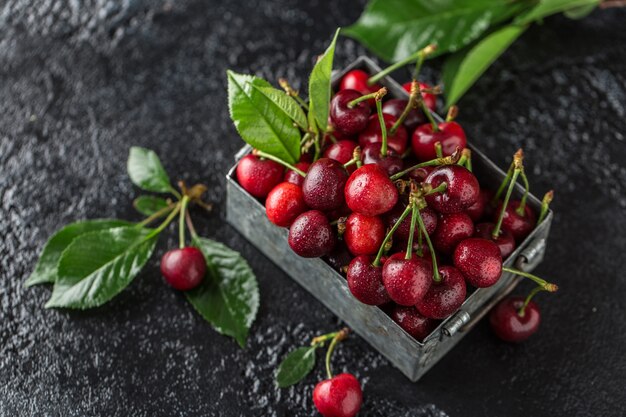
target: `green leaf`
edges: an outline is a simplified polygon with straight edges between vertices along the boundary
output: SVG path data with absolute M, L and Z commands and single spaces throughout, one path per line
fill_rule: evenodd
M 538 20 L 540 20 L 551 15 L 573 9 L 599 4 L 599 0 L 541 0 L 538 5 L 537 5 L 525 13 L 522 14 L 516 18 L 515 23 L 520 24 L 528 24 Z
M 321 57 L 317 61 L 311 73 L 309 80 L 309 124 L 316 132 L 315 125 L 323 131 L 327 130 L 331 92 L 331 75 L 336 42 L 340 29 L 337 30 L 330 45 Z
M 276 379 L 279 387 L 284 388 L 296 384 L 304 378 L 311 372 L 315 365 L 316 357 L 316 347 L 311 346 L 307 347 L 302 347 L 290 352 L 280 364 L 277 372 Z
M 218 242 L 204 238 L 194 238 L 193 245 L 199 248 L 204 254 L 207 264 L 207 274 L 200 286 L 186 293 L 187 298 L 204 319 L 208 321 L 218 332 L 235 338 L 240 346 L 244 348 L 250 327 L 255 319 L 259 305 L 259 297 L 258 286 L 255 275 L 244 258 L 237 252 Z
M 228 102 L 230 115 L 240 136 L 253 147 L 277 157 L 289 163 L 296 163 L 300 156 L 300 131 L 293 123 L 290 118 L 280 107 L 264 94 L 254 87 L 272 87 L 267 81 L 254 76 L 239 74 L 227 70 L 228 84 Z
M 131 225 L 131 223 L 125 221 L 112 219 L 97 219 L 80 221 L 70 224 L 57 231 L 46 243 L 33 272 L 26 281 L 24 285 L 27 287 L 38 284 L 47 283 L 55 283 L 57 276 L 57 266 L 62 253 L 70 244 L 75 238 L 89 232 L 123 226 Z
M 142 195 L 144 196 L 140 196 L 133 201 L 133 205 L 136 210 L 140 213 L 144 215 L 149 216 L 168 206 L 167 200 L 163 198 L 154 196 Z
M 529 6 L 532 2 L 525 0 L 521 1 L 509 0 L 453 0 L 443 1 L 421 0 L 371 0 L 363 13 L 357 22 L 345 30 L 345 34 L 357 39 L 379 56 L 387 61 L 399 61 L 429 44 L 434 43 L 438 45 L 437 51 L 431 56 L 456 51 L 476 40 L 493 25 L 505 21 Z
M 303 130 L 307 130 L 308 125 L 306 116 L 300 105 L 299 105 L 295 99 L 288 95 L 284 91 L 271 87 L 252 86 L 254 88 L 262 93 L 275 104 L 293 121 Z
M 502 53 L 524 32 L 525 27 L 521 26 L 511 25 L 498 30 L 490 34 L 475 44 L 453 55 L 446 61 L 443 71 L 443 78 L 447 101 L 448 106 L 455 104 L 461 97 Z
M 99 306 L 108 301 L 124 289 L 130 283 L 143 267 L 151 255 L 157 240 L 157 236 L 150 236 L 151 229 L 141 228 L 134 226 L 128 226 L 97 231 L 84 234 L 76 238 L 65 250 L 62 254 L 58 265 L 58 275 L 52 294 L 45 307 L 62 307 L 80 309 L 85 309 Z
M 564 11 L 564 15 L 569 18 L 575 20 L 581 19 L 587 16 L 593 12 L 597 8 L 599 1 L 594 4 L 585 5 L 585 6 L 576 7 Z
M 136 147 L 131 147 L 127 164 L 127 171 L 133 183 L 139 187 L 147 191 L 160 192 L 169 192 L 171 189 L 170 180 L 159 159 L 155 152 L 146 148 Z

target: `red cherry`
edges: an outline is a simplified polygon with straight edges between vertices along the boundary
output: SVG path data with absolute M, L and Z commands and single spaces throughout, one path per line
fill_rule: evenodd
M 381 151 L 382 143 L 373 143 L 365 146 L 362 151 L 361 159 L 364 165 L 373 164 L 378 165 L 386 171 L 389 176 L 399 172 L 402 170 L 404 165 L 402 160 L 394 151 L 389 148 L 385 157 L 381 156 Z
M 441 281 L 437 282 L 433 281 L 427 293 L 416 305 L 417 310 L 426 317 L 437 319 L 444 319 L 456 311 L 464 303 L 466 292 L 466 285 L 463 275 L 455 268 L 451 266 L 440 266 L 439 270 Z
M 357 143 L 351 140 L 340 140 L 332 144 L 324 151 L 323 156 L 337 161 L 342 165 L 348 162 L 353 159 L 354 150 L 358 145 Z M 356 165 L 351 165 L 353 166 L 348 167 L 348 172 L 352 172 L 356 169 Z
M 203 280 L 206 270 L 206 262 L 202 253 L 198 248 L 192 247 L 186 247 L 181 249 L 174 249 L 167 252 L 162 257 L 160 266 L 162 274 L 169 285 L 175 289 L 185 291 L 190 290 L 198 286 Z
M 373 257 L 367 256 L 358 256 L 351 261 L 347 270 L 347 278 L 348 286 L 353 296 L 364 304 L 373 305 L 381 305 L 391 301 L 382 281 L 382 266 L 372 266 Z
M 493 197 L 493 193 L 491 190 L 481 189 L 479 197 L 474 203 L 464 211 L 471 217 L 472 221 L 477 222 L 485 216 L 487 208 L 490 202 Z
M 464 167 L 457 165 L 447 165 L 438 167 L 430 173 L 424 182 L 435 188 L 445 182 L 447 186 L 445 190 L 441 192 L 437 192 L 426 196 L 426 200 L 429 206 L 442 213 L 453 213 L 462 211 L 471 206 L 479 197 L 480 190 L 478 181 L 474 175 Z
M 419 341 L 423 340 L 437 327 L 438 323 L 436 320 L 424 317 L 417 311 L 415 307 L 405 307 L 396 305 L 391 312 L 391 318 L 410 335 Z
M 377 253 L 381 244 L 385 236 L 385 226 L 382 220 L 376 216 L 368 216 L 355 212 L 350 215 L 346 222 L 346 228 L 343 237 L 350 252 L 355 256 L 362 255 L 372 255 Z
M 500 339 L 510 342 L 520 342 L 527 339 L 537 331 L 540 324 L 540 311 L 536 303 L 532 301 L 526 306 L 523 317 L 519 315 L 519 311 L 522 307 L 525 300 L 521 297 L 510 297 L 504 299 L 498 303 L 490 313 L 489 321 L 492 329 Z
M 520 216 L 517 212 L 520 202 L 519 200 L 510 200 L 507 206 L 504 215 L 501 228 L 511 233 L 517 242 L 523 241 L 530 233 L 534 229 L 536 222 L 536 216 L 533 210 L 529 206 L 528 204 L 525 205 L 524 216 Z M 502 205 L 500 203 L 494 215 L 494 221 L 497 221 L 498 216 L 501 211 Z
M 344 373 L 322 381 L 315 386 L 313 393 L 313 401 L 318 411 L 325 417 L 354 417 L 360 410 L 362 403 L 362 392 L 361 387 L 357 379 L 352 374 Z
M 301 186 L 305 178 L 293 170 L 288 169 L 284 175 L 283 181 L 292 183 L 296 185 Z M 306 173 L 311 165 L 309 162 L 299 162 L 295 164 L 295 167 Z
M 292 224 L 289 231 L 288 242 L 293 251 L 300 256 L 310 258 L 323 256 L 331 252 L 336 242 L 335 232 L 327 218 L 323 213 L 317 210 L 310 210 L 297 217 Z
M 498 246 L 490 240 L 478 238 L 468 238 L 459 243 L 454 252 L 453 257 L 454 265 L 464 276 L 468 283 L 475 287 L 482 288 L 494 285 L 500 278 L 502 271 L 502 258 Z
M 393 126 L 397 120 L 395 117 L 388 114 L 383 114 L 383 118 L 388 134 L 387 140 L 388 146 L 391 149 L 399 155 L 402 155 L 406 151 L 408 143 L 408 134 L 404 126 L 400 126 L 393 135 L 389 135 L 389 131 Z M 360 133 L 358 138 L 361 148 L 365 148 L 368 144 L 375 143 L 382 143 L 382 133 L 379 119 L 377 113 L 370 116 L 367 127 Z
M 344 197 L 343 190 L 348 178 L 348 173 L 341 163 L 332 159 L 326 158 L 321 158 L 311 165 L 302 185 L 304 199 L 308 206 L 314 209 L 328 211 L 337 209 L 342 207 L 344 203 Z
M 348 206 L 352 211 L 371 216 L 381 215 L 394 207 L 398 199 L 398 191 L 383 169 L 377 165 L 364 165 L 351 174 L 345 185 L 345 200 Z
M 284 228 L 290 226 L 293 221 L 298 216 L 308 209 L 304 199 L 302 191 L 300 187 L 294 184 L 287 182 L 283 182 L 275 187 L 268 195 L 265 204 L 267 217 L 273 223 Z
M 461 126 L 455 122 L 443 122 L 438 124 L 439 130 L 435 131 L 430 123 L 418 126 L 413 133 L 412 138 L 412 148 L 415 155 L 420 161 L 428 161 L 436 158 L 435 142 L 440 142 L 442 148 L 442 152 L 444 156 L 452 155 L 457 148 L 464 149 L 467 145 L 467 141 L 466 136 Z
M 388 114 L 395 117 L 397 121 L 397 119 L 401 116 L 405 109 L 408 103 L 408 100 L 400 99 L 391 99 L 382 104 L 382 111 L 384 114 Z M 426 122 L 426 118 L 420 110 L 416 109 L 412 109 L 404 121 L 404 125 L 407 129 L 412 130 L 416 128 L 417 126 Z
M 434 166 L 425 166 L 427 167 L 423 167 L 415 169 L 409 172 L 409 178 L 420 183 L 424 181 L 431 172 L 437 168 Z M 406 165 L 405 168 L 408 168 L 416 164 L 411 164 L 413 165 Z
M 501 228 L 499 236 L 494 240 L 492 234 L 496 224 L 490 223 L 481 223 L 476 225 L 476 229 L 473 237 L 481 238 L 493 241 L 497 245 L 500 250 L 502 258 L 505 259 L 514 251 L 515 247 L 515 240 L 511 234 L 507 231 Z
M 362 70 L 356 69 L 357 70 L 352 70 L 345 74 L 340 83 L 340 90 L 352 89 L 357 91 L 363 95 L 371 94 L 377 91 L 381 88 L 380 85 L 376 84 L 369 86 L 367 82 L 370 76 L 366 72 Z
M 360 98 L 362 94 L 355 90 L 347 89 L 342 89 L 334 95 L 330 102 L 330 117 L 332 126 L 346 135 L 352 135 L 360 132 L 365 129 L 368 123 L 368 119 L 371 113 L 371 109 L 367 100 L 360 102 L 349 108 L 349 103 L 356 99 Z
M 459 213 L 440 214 L 437 223 L 437 228 L 434 234 L 433 243 L 436 250 L 449 256 L 454 250 L 457 244 L 463 240 L 470 237 L 474 234 L 474 225 L 471 219 L 467 214 L 461 212 Z
M 402 252 L 391 255 L 384 264 L 382 272 L 383 279 L 383 283 L 391 299 L 398 304 L 406 306 L 411 306 L 416 304 L 427 292 L 433 280 L 431 264 L 418 257 L 414 253 L 410 259 L 405 259 L 405 253 Z
M 430 236 L 434 233 L 437 227 L 437 215 L 433 210 L 426 206 L 424 209 L 420 210 L 420 214 L 424 223 L 427 232 Z M 410 233 L 410 228 L 411 218 L 409 214 L 399 225 L 394 234 L 395 240 L 405 243 L 408 241 Z M 400 217 L 406 208 L 406 204 L 399 204 L 386 216 L 387 224 L 389 228 L 393 227 Z M 419 237 L 420 232 L 417 226 L 414 231 L 414 242 L 417 242 Z
M 266 159 L 261 159 L 254 155 L 249 154 L 243 157 L 238 163 L 236 171 L 237 179 L 240 185 L 253 196 L 259 198 L 265 198 L 270 191 L 279 183 L 282 181 L 284 169 L 281 165 L 273 161 Z
M 429 93 L 421 92 L 423 100 L 426 105 L 431 111 L 435 111 L 437 102 L 437 96 L 433 94 Z M 420 90 L 425 89 L 430 89 L 433 87 L 426 83 L 418 82 Z M 403 83 L 403 89 L 410 94 L 411 86 L 411 82 Z

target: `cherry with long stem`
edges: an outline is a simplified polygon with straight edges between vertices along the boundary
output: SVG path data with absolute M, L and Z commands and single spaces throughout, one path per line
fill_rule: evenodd
M 419 212 L 420 207 L 422 206 L 426 207 L 426 202 L 422 199 L 419 203 L 415 203 L 419 214 L 418 213 L 417 220 L 421 231 L 420 236 L 423 234 L 430 251 L 431 256 L 431 260 L 433 268 L 433 280 L 438 283 L 441 279 L 437 262 L 436 253 L 430 238 L 427 232 L 427 230 L 420 213 Z
M 543 289 L 549 292 L 555 292 L 558 290 L 558 286 L 543 279 L 533 274 L 527 272 L 504 266 L 503 265 L 502 271 L 508 272 L 517 275 L 530 279 Z
M 363 95 L 349 102 L 347 105 L 350 108 L 352 108 L 359 103 L 368 100 L 380 98 L 381 101 L 383 97 L 387 92 L 387 88 L 383 87 L 377 91 L 376 92 L 365 95 Z
M 520 173 L 520 178 L 521 178 L 525 188 L 525 191 L 520 201 L 520 203 L 516 210 L 516 212 L 520 217 L 524 217 L 526 212 L 525 208 L 530 189 L 529 181 L 528 180 L 523 167 Z
M 433 53 L 436 49 L 436 44 L 430 44 L 425 47 L 414 53 L 408 57 L 384 69 L 378 73 L 368 79 L 367 84 L 372 85 L 392 72 L 401 67 L 415 60 L 422 61 L 429 55 Z M 419 65 L 421 66 L 421 62 Z
M 492 232 L 492 237 L 494 241 L 499 237 L 502 224 L 507 207 L 514 188 L 518 177 L 522 171 L 522 167 L 521 158 L 519 158 L 517 153 L 515 154 L 513 164 L 514 168 L 504 200 L 501 209 L 498 219 L 494 228 Z
M 267 153 L 257 149 L 254 149 L 252 152 L 253 155 L 271 160 L 278 163 L 295 172 L 305 178 L 306 173 L 294 166 L 279 158 Z
M 388 146 L 388 134 L 382 110 L 382 99 L 387 92 L 387 88 L 382 88 L 375 94 L 375 98 L 377 113 L 381 129 L 382 138 L 382 142 L 381 146 L 380 153 L 383 158 L 387 156 Z
M 529 293 L 524 302 L 522 306 L 518 311 L 517 313 L 520 317 L 524 317 L 526 308 L 534 296 L 538 293 L 543 291 L 547 291 L 544 287 L 540 286 L 537 286 Z
M 411 219 L 409 235 L 407 245 L 405 257 L 407 260 L 411 259 L 412 255 L 413 244 L 415 228 L 416 226 L 418 217 L 420 217 L 419 210 L 415 202 L 411 201 L 410 203 L 412 212 L 411 215 Z M 413 200 L 413 198 L 410 199 Z
M 422 100 L 421 93 L 420 95 L 419 85 L 415 79 L 411 83 L 411 90 L 407 104 L 400 116 L 396 121 L 389 131 L 389 134 L 393 136 L 397 130 L 404 122 L 412 110 L 416 108 L 418 101 Z
M 330 379 L 333 377 L 331 368 L 330 364 L 331 358 L 337 343 L 343 340 L 348 336 L 349 332 L 349 328 L 345 328 L 334 334 L 328 348 L 325 359 L 326 370 L 328 379 Z
M 523 151 L 521 148 L 514 154 L 513 161 L 509 167 L 505 176 L 494 196 L 492 200 L 492 205 L 497 205 L 497 203 L 509 182 L 512 176 L 515 165 L 514 161 L 517 159 L 523 160 Z
M 179 248 L 182 249 L 185 247 L 185 218 L 187 211 L 187 207 L 189 200 L 189 195 L 184 195 L 181 201 L 181 207 L 179 215 Z
M 412 209 L 411 203 L 405 209 L 396 222 L 386 235 L 373 262 L 372 261 L 372 266 L 376 267 L 380 266 L 380 261 L 386 249 L 387 244 L 390 240 L 393 235 L 400 225 L 408 215 Z
M 542 223 L 545 219 L 547 215 L 549 210 L 549 206 L 553 199 L 554 194 L 554 190 L 549 190 L 544 196 L 542 200 L 541 209 L 539 217 L 537 223 L 538 224 Z

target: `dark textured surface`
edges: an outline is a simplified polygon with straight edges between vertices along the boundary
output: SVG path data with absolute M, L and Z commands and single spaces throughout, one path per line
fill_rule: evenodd
M 283 75 L 294 81 L 305 80 L 315 54 L 323 51 L 335 27 L 353 22 L 363 7 L 350 2 L 280 1 L 230 2 L 125 0 L 117 3 L 101 1 L 7 0 L 0 8 L 0 275 L 0 415 L 222 415 L 315 416 L 310 398 L 313 382 L 322 376 L 322 365 L 304 383 L 285 390 L 274 389 L 273 370 L 281 356 L 316 333 L 337 328 L 337 319 L 224 224 L 224 175 L 241 143 L 227 117 L 224 69 L 255 72 L 273 81 Z M 626 221 L 626 50 L 625 11 L 597 11 L 581 22 L 556 17 L 532 28 L 499 60 L 463 100 L 461 118 L 473 141 L 500 165 L 520 145 L 526 150 L 530 178 L 537 194 L 556 188 L 555 218 L 546 260 L 537 271 L 563 287 L 559 295 L 539 297 L 544 319 L 539 334 L 520 347 L 501 343 L 483 322 L 421 381 L 413 385 L 356 336 L 338 350 L 335 368 L 353 371 L 365 384 L 364 416 L 613 416 L 625 415 L 626 343 L 625 315 Z M 128 290 L 104 307 L 86 312 L 43 310 L 50 288 L 21 288 L 47 237 L 63 224 L 79 218 L 114 217 L 137 219 L 129 202 L 137 195 L 125 173 L 125 160 L 131 144 L 155 148 L 173 178 L 208 182 L 217 213 L 197 220 L 201 234 L 219 239 L 243 252 L 258 275 L 263 301 L 246 350 L 216 333 L 194 313 L 183 297 L 162 285 L 156 256 Z M 365 51 L 344 38 L 338 45 L 338 66 Z M 159 245 L 158 254 L 176 241 L 173 230 Z

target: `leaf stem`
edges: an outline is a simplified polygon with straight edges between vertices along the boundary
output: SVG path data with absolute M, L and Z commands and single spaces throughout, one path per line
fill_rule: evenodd
M 261 151 L 257 149 L 254 149 L 252 153 L 253 153 L 253 155 L 265 158 L 271 160 L 280 164 L 291 170 L 304 177 L 306 176 L 306 173 L 292 165 L 286 162 L 281 159 L 274 156 L 265 152 Z
M 181 207 L 179 215 L 179 248 L 182 249 L 185 247 L 185 225 L 184 221 L 187 210 L 187 206 L 190 198 L 186 195 L 181 199 Z
M 422 61 L 429 55 L 436 50 L 436 45 L 430 44 L 425 47 L 414 53 L 408 57 L 395 63 L 376 74 L 368 79 L 367 84 L 372 85 L 381 79 L 397 69 L 417 59 L 418 60 L 421 58 Z

